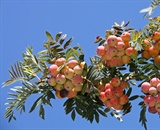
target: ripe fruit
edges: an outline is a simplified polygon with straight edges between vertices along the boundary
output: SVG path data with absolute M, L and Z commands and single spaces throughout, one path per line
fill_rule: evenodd
M 156 101 L 160 103 L 160 93 L 159 93 L 154 97 L 156 97 Z
M 118 105 L 120 101 L 118 97 L 114 97 L 110 99 L 110 104 L 111 102 L 112 106 L 114 106 Z
M 159 93 L 160 91 L 160 83 L 158 83 L 156 87 L 158 91 Z
M 126 47 L 125 53 L 126 55 L 136 57 L 137 55 L 137 51 L 132 47 L 128 47 L 127 49 Z
M 144 50 L 148 51 L 151 46 L 151 44 L 149 40 L 147 39 L 146 39 L 142 41 L 142 46 L 143 50 Z
M 148 111 L 153 114 L 157 113 L 156 109 L 154 108 L 156 107 L 148 107 Z
M 83 79 L 82 77 L 77 75 L 78 76 L 74 76 L 72 79 L 72 83 L 76 86 L 82 85 Z
M 58 58 L 55 62 L 56 65 L 59 66 L 63 65 L 66 61 L 66 59 L 64 58 Z
M 105 92 L 100 92 L 99 97 L 99 99 L 103 102 L 104 102 L 108 99 L 107 98 L 105 94 Z
M 111 35 L 107 38 L 107 42 L 110 47 L 115 47 L 117 43 L 117 37 L 113 35 Z
M 124 64 L 126 64 L 130 63 L 131 57 L 127 55 L 123 55 L 125 56 L 122 56 L 122 60 Z
M 159 85 L 160 81 L 159 78 L 154 77 L 154 79 L 153 77 L 150 81 L 150 85 L 154 87 L 156 87 L 158 83 Z
M 55 94 L 56 94 L 56 95 L 59 99 L 63 99 L 62 98 L 60 95 L 60 91 L 58 89 Z
M 143 51 L 142 53 L 142 57 L 148 60 L 148 59 L 152 58 L 151 57 L 148 51 Z
M 65 89 L 61 89 L 63 90 L 60 90 L 60 95 L 62 98 L 67 97 L 68 93 L 69 92 Z
M 114 96 L 114 91 L 111 89 L 106 89 L 105 92 L 106 97 L 109 99 L 113 98 Z
M 66 68 L 64 71 L 64 74 L 67 79 L 72 79 L 74 75 L 74 70 L 70 68 Z
M 117 51 L 116 56 L 121 57 L 124 55 L 125 55 L 125 51 L 124 50 L 122 51 Z
M 156 88 L 154 87 L 150 87 L 149 90 L 149 94 L 155 96 L 157 93 L 158 92 Z
M 149 93 L 149 90 L 151 86 L 150 83 L 146 82 L 143 82 L 141 85 L 142 92 L 145 93 Z
M 158 52 L 159 53 L 157 49 L 153 46 L 151 46 L 148 51 L 151 57 L 153 57 L 153 58 L 158 56 Z
M 80 65 L 76 65 L 73 69 L 75 74 L 80 75 L 83 73 L 83 69 Z
M 96 51 L 99 56 L 101 56 L 105 54 L 106 50 L 104 46 L 98 46 Z
M 159 55 L 154 58 L 154 62 L 160 64 L 160 55 Z
M 123 81 L 121 81 L 120 86 L 123 90 L 124 89 L 127 87 L 127 82 Z
M 78 66 L 78 61 L 76 60 L 71 60 L 69 62 L 68 60 L 67 66 L 70 68 L 74 68 L 77 64 Z
M 119 77 L 115 77 L 113 78 L 112 78 L 110 83 L 111 83 L 112 86 L 117 87 L 120 85 L 120 81 Z
M 57 77 L 55 76 L 59 73 L 58 70 L 58 66 L 54 64 L 50 66 L 48 70 L 50 75 L 53 77 Z
M 48 79 L 48 84 L 51 86 L 55 86 L 56 84 L 56 79 L 53 77 L 52 77 Z
M 74 84 L 73 86 L 72 81 L 68 80 L 64 83 L 64 88 L 69 91 L 73 89 L 74 88 Z
M 122 95 L 119 99 L 119 103 L 122 105 L 126 104 L 128 101 L 129 100 L 127 95 Z
M 67 99 L 68 98 L 72 98 L 76 96 L 77 95 L 77 91 L 73 88 L 72 90 L 68 91 Z
M 117 37 L 117 42 L 122 42 L 123 41 L 121 37 Z
M 111 108 L 112 106 L 111 102 L 109 101 L 111 100 L 106 100 L 104 103 L 104 104 L 107 108 Z
M 110 55 L 108 56 L 112 57 L 116 56 L 117 53 L 117 49 L 115 47 L 111 47 L 107 49 L 106 54 L 106 55 Z
M 121 37 L 123 41 L 130 41 L 130 33 L 129 32 L 125 32 L 123 33 L 122 33 Z
M 150 95 L 148 97 L 147 95 L 146 101 L 146 105 L 150 107 L 154 107 L 156 105 L 156 101 L 155 97 L 154 97 Z
M 156 32 L 158 31 L 154 32 L 153 36 L 152 37 L 153 41 L 154 39 L 155 41 L 160 39 L 160 32 Z
M 156 40 L 158 41 L 155 41 L 154 46 L 157 50 L 160 50 L 160 40 Z
M 55 89 L 58 90 L 62 90 L 63 89 L 63 85 L 61 84 L 56 84 Z
M 77 92 L 81 91 L 82 90 L 82 86 L 84 85 L 80 84 L 82 85 L 78 85 L 74 87 Z
M 129 41 L 124 41 L 125 47 L 125 49 L 129 47 L 130 47 L 130 45 Z
M 156 111 L 159 113 L 160 111 L 160 103 L 157 103 L 155 106 Z
M 119 104 L 115 105 L 112 107 L 117 110 L 122 110 L 123 109 L 123 105 Z
M 64 84 L 66 82 L 66 78 L 65 75 L 61 74 L 58 74 L 56 77 L 56 82 L 59 84 Z
M 125 46 L 124 42 L 118 42 L 116 47 L 118 51 L 124 51 L 125 47 Z
M 99 92 L 104 92 L 105 90 L 105 86 L 103 85 L 99 85 L 97 88 Z
M 123 89 L 120 87 L 116 87 L 114 90 L 115 96 L 117 97 L 121 97 L 123 94 Z
M 113 89 L 113 87 L 110 83 L 106 83 L 105 86 L 105 90 L 111 88 L 109 89 Z

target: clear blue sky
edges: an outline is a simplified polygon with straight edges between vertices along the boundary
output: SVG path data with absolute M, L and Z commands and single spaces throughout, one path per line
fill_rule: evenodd
M 49 31 L 53 36 L 60 31 L 68 34 L 68 38 L 74 36 L 72 46 L 79 44 L 81 45 L 85 54 L 85 59 L 89 64 L 89 57 L 92 57 L 95 53 L 97 45 L 92 44 L 97 35 L 105 37 L 105 30 L 110 29 L 114 21 L 119 23 L 123 20 L 126 21 L 131 20 L 130 27 L 134 27 L 137 29 L 143 28 L 148 21 L 148 20 L 142 18 L 144 14 L 140 14 L 138 11 L 150 5 L 150 0 L 82 0 L 62 0 L 24 0 L 1 0 L 0 11 L 0 54 L 1 52 L 0 63 L 0 84 L 9 78 L 8 70 L 13 63 L 17 60 L 22 60 L 22 52 L 24 52 L 26 47 L 30 45 L 33 46 L 35 53 L 43 49 L 43 42 L 47 39 L 44 31 Z M 38 109 L 29 115 L 28 112 L 35 99 L 36 96 L 30 97 L 26 105 L 26 112 L 21 115 L 17 112 L 15 112 L 18 121 L 7 122 L 8 120 L 4 118 L 5 108 L 4 104 L 8 95 L 9 89 L 15 85 L 11 85 L 11 86 L 1 89 L 0 105 L 0 130 L 39 130 L 39 129 L 46 130 L 52 129 L 57 130 L 77 130 L 101 129 L 114 130 L 144 130 L 139 122 L 139 112 L 140 110 L 138 105 L 139 101 L 134 101 L 132 112 L 123 117 L 124 122 L 120 123 L 117 119 L 108 115 L 108 118 L 101 117 L 99 125 L 95 122 L 91 124 L 77 115 L 74 123 L 71 119 L 70 115 L 65 115 L 63 104 L 65 100 L 52 100 L 53 108 L 46 106 L 45 121 L 38 117 Z M 159 129 L 159 119 L 158 115 L 152 115 L 147 112 L 148 126 L 149 130 Z M 134 87 L 133 94 L 140 93 L 140 90 Z M 159 15 L 159 9 L 155 11 L 154 15 Z

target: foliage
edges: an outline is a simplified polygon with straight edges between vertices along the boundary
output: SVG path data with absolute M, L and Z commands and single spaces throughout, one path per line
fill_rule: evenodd
M 104 46 L 109 36 L 121 37 L 125 31 L 131 34 L 131 38 L 129 42 L 130 46 L 134 48 L 137 52 L 137 56 L 131 56 L 131 61 L 127 64 L 123 64 L 119 66 L 110 67 L 106 65 L 106 61 L 102 60 L 100 55 L 96 55 L 90 58 L 91 62 L 89 66 L 84 60 L 85 54 L 80 46 L 69 47 L 73 39 L 73 38 L 66 39 L 67 35 L 60 32 L 56 34 L 55 38 L 48 32 L 46 32 L 47 39 L 44 43 L 44 49 L 36 54 L 33 53 L 33 49 L 29 46 L 23 54 L 23 61 L 17 62 L 13 65 L 9 71 L 10 79 L 3 83 L 3 87 L 8 86 L 16 82 L 20 82 L 21 86 L 16 86 L 10 89 L 12 91 L 9 92 L 10 98 L 7 98 L 8 102 L 6 103 L 7 107 L 5 115 L 9 122 L 13 119 L 17 120 L 14 113 L 15 110 L 20 111 L 20 113 L 25 112 L 26 108 L 25 104 L 27 100 L 31 95 L 35 94 L 40 95 L 34 102 L 29 111 L 31 114 L 39 105 L 39 116 L 43 119 L 45 119 L 45 110 L 44 106 L 49 104 L 52 108 L 51 99 L 60 98 L 67 98 L 63 106 L 66 114 L 71 114 L 71 117 L 74 121 L 77 113 L 83 118 L 91 122 L 91 123 L 95 120 L 98 124 L 100 119 L 100 115 L 108 118 L 108 113 L 116 118 L 120 121 L 122 121 L 122 116 L 131 112 L 132 106 L 132 101 L 136 100 L 137 98 L 144 99 L 144 93 L 141 95 L 132 95 L 132 86 L 140 87 L 143 82 L 148 82 L 155 77 L 160 78 L 160 64 L 155 61 L 154 57 L 147 59 L 142 56 L 144 49 L 144 40 L 146 39 L 150 41 L 152 46 L 154 46 L 155 42 L 153 39 L 154 32 L 160 32 L 160 16 L 157 17 L 149 19 L 149 23 L 145 26 L 143 30 L 136 30 L 133 28 L 128 28 L 130 21 L 126 23 L 122 20 L 121 24 L 116 23 L 116 21 L 110 30 L 106 30 L 106 34 L 104 38 L 100 36 L 96 37 L 94 44 L 98 44 L 98 46 Z M 83 73 L 77 75 L 82 77 L 83 81 L 82 88 L 80 91 L 76 91 L 76 95 L 72 97 L 62 96 L 62 91 L 56 89 L 55 85 L 52 86 L 49 82 L 49 79 L 53 77 L 50 73 L 49 69 L 51 65 L 56 64 L 56 60 L 60 58 L 65 58 L 66 61 L 61 65 L 57 69 L 58 73 L 62 73 L 63 69 L 68 66 L 69 61 L 74 60 L 78 61 L 78 65 L 80 65 L 83 69 Z M 105 86 L 105 84 L 110 83 L 114 77 L 119 77 L 120 80 L 126 82 L 127 86 L 123 90 L 123 94 L 129 98 L 127 102 L 123 106 L 119 111 L 113 107 L 106 107 L 105 102 L 101 101 L 100 95 L 102 91 L 99 88 L 99 86 Z M 146 130 L 147 128 L 147 124 L 146 111 L 147 107 L 143 100 L 139 104 L 141 110 L 140 114 L 139 123 L 140 121 Z M 141 10 L 141 12 L 147 12 L 149 17 L 150 16 L 154 8 L 159 5 L 160 1 L 158 0 L 154 0 L 149 8 Z M 136 81 L 142 82 L 138 85 L 134 82 Z M 67 94 L 70 93 L 68 89 Z

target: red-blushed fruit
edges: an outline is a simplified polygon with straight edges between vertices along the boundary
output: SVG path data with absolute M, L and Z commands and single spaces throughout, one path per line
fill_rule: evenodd
M 150 87 L 149 90 L 149 94 L 153 96 L 155 96 L 158 92 L 156 88 L 154 87 Z
M 105 90 L 105 86 L 103 85 L 98 85 L 98 87 L 97 88 L 99 92 L 104 92 Z
M 144 96 L 143 101 L 145 102 L 143 103 L 147 105 L 147 101 L 146 101 L 148 96 L 146 96 L 148 95 Z
M 160 91 L 160 83 L 158 83 L 156 87 L 158 91 L 159 93 Z
M 156 31 L 153 33 L 152 39 L 156 41 L 160 39 L 160 32 Z
M 114 96 L 114 91 L 111 89 L 106 89 L 105 92 L 106 97 L 109 99 L 113 98 Z
M 148 51 L 151 46 L 151 44 L 149 40 L 147 39 L 146 39 L 142 41 L 142 46 L 143 50 L 144 50 Z
M 115 47 L 111 47 L 107 49 L 106 54 L 107 55 L 111 57 L 112 57 L 116 56 L 117 52 L 117 49 Z
M 107 60 L 106 62 L 106 66 L 111 68 L 115 67 L 115 64 L 113 64 L 112 60 Z
M 101 60 L 104 61 L 110 60 L 114 57 L 110 55 L 112 54 L 107 54 L 107 51 L 102 57 L 101 55 Z
M 107 42 L 106 40 L 104 43 L 104 46 L 106 50 L 110 47 Z
M 64 88 L 68 91 L 72 90 L 74 87 L 74 86 L 71 80 L 67 80 L 64 84 Z
M 55 89 L 57 90 L 61 90 L 65 87 L 61 84 L 56 84 Z
M 56 94 L 55 92 L 56 97 L 59 97 L 57 98 L 62 99 L 62 97 L 60 95 L 60 90 L 56 90 Z
M 103 102 L 104 102 L 108 99 L 107 98 L 105 94 L 105 92 L 100 92 L 99 97 L 99 99 Z
M 109 83 L 106 83 L 105 86 L 105 90 L 110 88 L 111 89 L 115 88 Z
M 77 75 L 73 77 L 72 80 L 73 85 L 77 86 L 82 85 L 83 81 L 83 78 L 81 76 Z
M 111 102 L 109 101 L 111 100 L 106 100 L 104 103 L 104 104 L 107 108 L 111 108 L 112 106 Z
M 124 42 L 118 42 L 116 46 L 116 47 L 118 51 L 124 51 L 125 47 L 125 46 Z
M 123 81 L 121 81 L 120 86 L 123 90 L 124 89 L 127 87 L 127 82 Z
M 122 40 L 125 41 L 130 41 L 130 33 L 128 32 L 123 32 L 121 36 Z
M 72 90 L 68 91 L 68 93 L 67 98 L 75 98 L 73 97 L 77 96 L 77 91 L 73 88 Z
M 60 71 L 61 74 L 65 74 L 66 69 L 70 68 L 68 66 L 64 66 Z
M 150 85 L 154 87 L 157 87 L 157 83 L 158 85 L 160 82 L 159 78 L 155 77 L 150 80 Z
M 59 72 L 58 71 L 58 66 L 54 64 L 50 66 L 48 70 L 50 75 L 53 77 L 56 77 Z
M 67 65 L 69 68 L 73 68 L 77 65 L 79 64 L 77 60 L 72 60 L 68 61 Z
M 160 64 L 160 55 L 159 55 L 155 57 L 154 58 L 154 62 Z
M 158 41 L 155 41 L 154 46 L 159 52 L 160 48 L 160 40 L 156 40 Z
M 81 91 L 83 86 L 82 84 L 80 85 L 78 85 L 74 87 L 77 92 Z
M 113 35 L 111 35 L 107 38 L 107 42 L 109 46 L 114 47 L 116 46 L 117 42 L 117 37 Z
M 111 102 L 112 106 L 114 106 L 118 105 L 120 101 L 118 97 L 114 97 L 110 99 L 110 104 Z
M 156 109 L 154 108 L 156 107 L 148 107 L 148 111 L 153 114 L 157 113 Z
M 112 62 L 114 65 L 119 67 L 123 65 L 123 61 L 122 61 L 121 57 L 117 57 L 115 56 L 112 60 Z
M 67 79 L 72 79 L 74 75 L 74 70 L 71 68 L 67 68 L 64 70 L 64 74 Z
M 136 57 L 137 55 L 137 50 L 136 52 L 135 48 L 131 47 L 129 47 L 125 49 L 125 53 L 126 55 Z
M 153 57 L 153 58 L 158 56 L 159 51 L 153 46 L 151 46 L 148 51 L 151 57 Z
M 52 77 L 48 79 L 48 84 L 51 86 L 55 86 L 56 84 L 56 79 L 53 77 Z
M 121 87 L 118 87 L 114 88 L 114 93 L 116 97 L 121 97 L 123 94 L 123 89 Z
M 119 104 L 124 105 L 128 102 L 129 99 L 127 95 L 122 95 L 119 99 Z
M 56 65 L 59 66 L 63 65 L 66 61 L 66 59 L 64 58 L 58 58 L 55 62 Z
M 146 105 L 150 107 L 154 107 L 156 104 L 156 100 L 154 96 L 148 95 L 146 99 Z
M 126 55 L 124 55 L 123 57 L 122 55 L 122 60 L 124 64 L 126 64 L 130 63 L 131 59 L 131 57 Z
M 117 37 L 117 42 L 122 42 L 123 41 L 121 37 Z
M 143 93 L 149 93 L 149 90 L 151 86 L 149 82 L 143 82 L 141 85 L 141 89 Z
M 116 77 L 112 78 L 110 82 L 112 86 L 117 87 L 120 85 L 120 81 L 119 77 Z
M 98 46 L 96 51 L 99 56 L 101 56 L 105 54 L 106 50 L 104 46 Z
M 119 104 L 115 105 L 112 107 L 116 110 L 122 110 L 123 109 L 123 105 Z
M 73 69 L 75 74 L 80 75 L 83 73 L 83 69 L 80 65 L 76 65 Z
M 57 74 L 56 78 L 56 82 L 59 84 L 64 84 L 66 82 L 66 78 L 65 75 L 61 74 Z
M 67 97 L 68 93 L 69 93 L 66 89 L 62 89 L 61 91 L 60 89 L 60 96 L 63 98 Z
M 160 93 L 159 93 L 154 97 L 156 97 L 156 101 L 160 103 Z
M 151 57 L 148 51 L 143 51 L 142 53 L 142 57 L 148 60 L 148 59 L 152 58 Z
M 159 113 L 160 111 L 160 103 L 157 103 L 155 106 L 156 111 Z

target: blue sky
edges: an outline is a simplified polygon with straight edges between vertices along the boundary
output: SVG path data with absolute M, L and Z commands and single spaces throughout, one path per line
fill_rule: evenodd
M 43 49 L 43 42 L 47 39 L 44 31 L 49 31 L 54 36 L 61 31 L 64 33 L 68 34 L 67 38 L 74 37 L 72 46 L 79 44 L 81 45 L 85 54 L 85 59 L 89 64 L 89 57 L 92 57 L 95 53 L 97 45 L 93 44 L 96 36 L 99 35 L 103 37 L 105 36 L 105 30 L 110 29 L 115 21 L 119 23 L 123 20 L 126 22 L 131 19 L 130 27 L 138 29 L 143 28 L 148 21 L 147 19 L 143 19 L 144 14 L 140 14 L 138 11 L 150 5 L 150 0 L 102 0 L 88 0 L 84 1 L 76 0 L 65 0 L 67 1 L 57 0 L 24 0 L 1 0 L 0 7 L 0 20 L 1 18 L 0 27 L 0 51 L 1 55 L 0 62 L 0 76 L 1 74 L 0 82 L 3 82 L 9 78 L 8 70 L 13 63 L 18 60 L 22 60 L 22 52 L 24 52 L 26 47 L 30 45 L 33 46 L 35 53 Z M 108 115 L 108 118 L 101 117 L 99 125 L 95 122 L 91 124 L 77 115 L 75 121 L 73 122 L 70 116 L 65 114 L 63 106 L 65 100 L 52 100 L 53 108 L 46 106 L 45 121 L 39 118 L 37 109 L 32 114 L 28 114 L 29 109 L 36 97 L 36 96 L 30 97 L 26 104 L 27 108 L 26 112 L 21 115 L 17 112 L 15 112 L 18 121 L 7 122 L 8 120 L 4 118 L 5 108 L 4 104 L 8 95 L 9 89 L 15 85 L 11 85 L 11 86 L 1 89 L 0 107 L 0 126 L 1 130 L 19 130 L 28 129 L 32 130 L 37 129 L 52 129 L 56 130 L 61 129 L 68 129 L 70 130 L 75 129 L 82 130 L 89 129 L 128 130 L 132 129 L 139 130 L 143 130 L 142 126 L 138 123 L 139 119 L 139 112 L 140 110 L 138 105 L 139 101 L 134 101 L 132 112 L 123 117 L 124 122 L 120 123 L 117 119 Z M 149 130 L 158 129 L 159 127 L 159 119 L 158 115 L 152 115 L 147 112 L 148 126 Z M 135 87 L 133 90 L 133 94 L 140 93 L 140 90 Z M 159 15 L 157 9 L 153 15 Z

